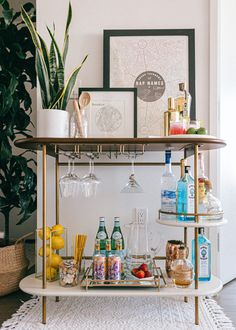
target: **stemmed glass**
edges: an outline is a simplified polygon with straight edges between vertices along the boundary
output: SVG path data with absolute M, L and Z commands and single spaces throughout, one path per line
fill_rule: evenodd
M 143 189 L 138 183 L 135 178 L 134 167 L 134 160 L 132 160 L 131 165 L 131 175 L 129 176 L 129 180 L 127 184 L 125 186 L 121 191 L 121 193 L 142 193 L 144 192 Z
M 79 176 L 75 173 L 74 168 L 74 157 L 72 160 L 72 167 L 71 164 L 71 159 L 69 156 L 68 163 L 67 174 L 61 177 L 59 181 L 60 190 L 61 196 L 65 198 L 78 196 L 77 195 L 79 191 L 80 180 Z
M 97 188 L 98 186 L 101 182 L 96 176 L 94 173 L 94 162 L 91 158 L 90 160 L 89 165 L 89 173 L 82 178 L 80 182 L 81 184 L 81 189 L 83 196 L 87 197 L 91 197 L 96 196 Z

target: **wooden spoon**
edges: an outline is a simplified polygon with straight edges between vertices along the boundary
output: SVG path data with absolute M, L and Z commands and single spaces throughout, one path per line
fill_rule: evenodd
M 87 92 L 82 92 L 82 93 L 79 98 L 79 104 L 80 110 L 82 113 L 83 115 L 84 108 L 89 105 L 89 104 L 91 100 L 90 94 Z
M 73 105 L 75 113 L 76 113 L 77 125 L 79 132 L 80 136 L 83 137 L 83 133 L 82 122 L 81 114 L 79 108 L 77 100 L 74 99 L 73 101 Z

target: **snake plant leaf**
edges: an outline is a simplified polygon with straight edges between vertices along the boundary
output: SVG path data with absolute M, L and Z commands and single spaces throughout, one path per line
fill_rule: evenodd
M 64 92 L 64 88 L 62 88 L 57 94 L 55 98 L 53 103 L 50 106 L 51 109 L 56 109 L 54 108 L 61 109 L 60 106 L 62 97 Z
M 55 48 L 58 62 L 57 73 L 58 86 L 59 88 L 60 89 L 64 87 L 64 65 L 61 53 L 57 43 L 55 39 L 53 34 L 49 28 L 50 27 L 47 27 L 48 33 L 49 31 L 50 36 Z
M 0 4 L 4 10 L 9 10 L 10 8 L 8 1 L 4 0 L 0 0 Z
M 25 24 L 29 30 L 29 31 L 31 35 L 32 40 L 36 48 L 42 52 L 41 46 L 38 33 L 37 32 L 35 28 L 33 23 L 30 18 L 23 6 L 21 6 L 21 15 L 22 19 L 25 23 Z
M 45 42 L 41 36 L 39 35 L 38 35 L 41 45 L 42 53 L 44 60 L 48 73 L 48 74 L 50 78 L 50 71 L 49 58 L 49 54 L 47 46 Z
M 36 50 L 36 69 L 40 85 L 41 94 L 42 102 L 42 106 L 44 109 L 48 109 L 50 104 L 51 99 L 50 94 L 49 78 L 46 65 L 43 58 L 42 54 L 37 48 Z
M 77 76 L 84 63 L 87 59 L 88 55 L 87 54 L 79 66 L 73 71 L 71 75 L 68 79 L 65 85 L 64 92 L 62 97 L 61 108 L 63 110 L 65 110 L 74 86 L 77 78 Z
M 68 10 L 66 26 L 64 36 L 64 41 L 62 54 L 63 56 L 63 60 L 64 64 L 65 64 L 68 51 L 69 41 L 69 37 L 68 32 L 69 34 L 69 29 L 72 19 L 72 9 L 71 4 L 69 1 L 69 6 Z
M 63 60 L 65 66 L 65 64 L 67 55 L 69 46 L 69 35 L 67 35 L 67 36 L 64 43 L 63 50 Z
M 53 41 L 51 41 L 50 50 L 49 60 L 50 76 L 50 82 L 53 87 L 54 85 L 57 73 L 57 65 L 56 58 L 55 49 Z

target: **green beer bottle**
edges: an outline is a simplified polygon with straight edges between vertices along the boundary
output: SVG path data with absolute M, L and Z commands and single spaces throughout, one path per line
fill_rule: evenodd
M 106 240 L 108 237 L 107 231 L 106 230 L 105 221 L 105 217 L 100 217 L 99 220 L 99 227 L 96 236 L 97 239 L 100 239 L 100 252 L 103 254 L 105 254 L 106 250 Z
M 115 253 L 116 249 L 116 241 L 120 239 L 122 240 L 122 250 L 124 250 L 124 240 L 122 232 L 120 226 L 120 219 L 119 217 L 115 217 L 114 220 L 114 226 L 111 237 L 111 243 L 112 253 Z

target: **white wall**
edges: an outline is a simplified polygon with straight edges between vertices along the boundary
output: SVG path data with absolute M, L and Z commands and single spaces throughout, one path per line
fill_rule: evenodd
M 236 7 L 236 2 L 233 0 L 220 0 L 220 23 L 221 27 L 220 36 L 220 107 L 219 130 L 220 135 L 226 139 L 227 143 L 227 147 L 221 151 L 220 164 L 220 197 L 224 206 L 225 216 L 229 221 L 228 225 L 221 229 L 220 234 L 220 271 L 223 281 L 227 282 L 236 277 L 236 263 L 232 261 L 236 252 L 236 242 L 235 238 L 236 226 L 236 211 L 235 207 L 236 193 L 236 179 L 235 164 L 236 160 L 235 147 L 235 124 L 236 120 L 235 103 L 236 79 L 236 43 L 234 42 L 236 27 L 235 15 Z
M 196 28 L 196 76 L 197 116 L 208 125 L 209 59 L 209 9 L 207 0 L 181 0 L 177 1 L 169 0 L 164 1 L 156 0 L 148 0 L 144 1 L 138 0 L 121 1 L 107 0 L 72 0 L 73 12 L 73 20 L 71 28 L 71 35 L 67 71 L 71 71 L 75 65 L 79 63 L 85 54 L 89 52 L 89 58 L 79 77 L 85 87 L 102 87 L 103 65 L 103 29 L 161 29 Z M 128 168 L 105 168 L 96 168 L 96 173 L 102 180 L 100 190 L 96 199 L 86 200 L 80 197 L 75 201 L 61 200 L 61 215 L 60 222 L 70 228 L 70 233 L 80 231 L 88 233 L 90 241 L 85 252 L 91 252 L 94 236 L 97 229 L 97 223 L 99 215 L 105 215 L 108 219 L 108 228 L 111 232 L 113 216 L 120 215 L 123 223 L 130 222 L 132 208 L 144 206 L 149 208 L 150 221 L 154 222 L 157 210 L 160 205 L 160 176 L 162 172 L 160 168 L 146 168 L 141 167 L 136 170 L 137 177 L 146 193 L 138 196 L 126 196 L 118 193 L 128 179 Z M 64 26 L 69 1 L 61 0 L 37 0 L 37 11 L 38 29 L 43 36 L 48 39 L 46 32 L 45 25 L 52 26 L 53 21 L 56 25 L 56 38 L 62 42 Z M 54 187 L 52 166 L 48 174 L 48 222 L 52 224 L 54 220 L 54 202 L 53 195 Z M 165 237 L 170 239 L 181 237 L 179 232 L 173 229 L 156 225 L 157 231 L 161 232 Z M 41 202 L 41 188 L 39 183 L 38 222 L 40 226 L 41 216 L 40 206 Z M 38 166 L 38 178 L 40 184 L 41 180 L 40 166 Z M 87 168 L 79 170 L 80 176 L 87 172 Z M 163 155 L 155 156 L 154 160 L 162 159 Z M 66 172 L 62 169 L 60 175 Z M 53 164 L 52 159 L 49 164 Z M 178 170 L 175 175 L 179 175 Z

